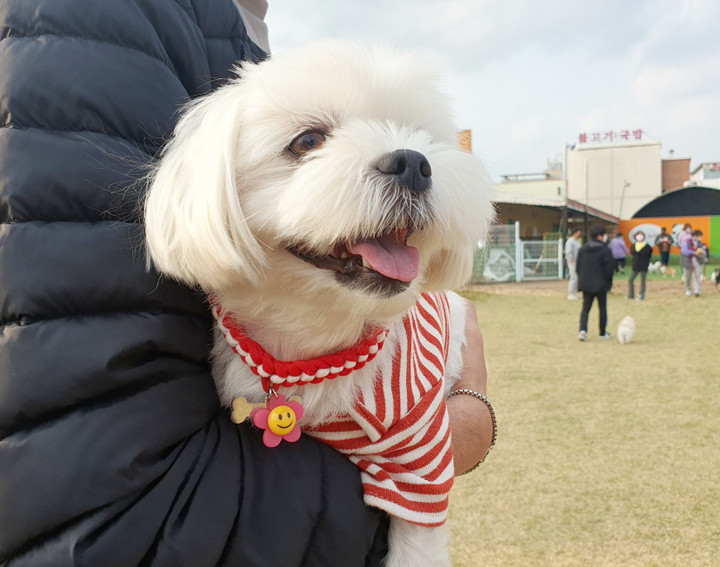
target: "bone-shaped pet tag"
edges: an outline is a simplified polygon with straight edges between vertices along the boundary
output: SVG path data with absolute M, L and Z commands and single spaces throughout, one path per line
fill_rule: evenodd
M 235 423 L 239 424 L 246 420 L 251 414 L 254 409 L 259 408 L 266 408 L 266 402 L 256 403 L 249 402 L 243 397 L 238 397 L 233 400 L 232 405 L 233 410 L 231 416 L 231 420 Z
M 241 423 L 251 416 L 253 410 L 261 408 L 267 408 L 267 401 L 265 402 L 256 403 L 248 402 L 246 398 L 242 397 L 238 397 L 233 400 L 232 405 L 233 410 L 231 416 L 231 420 L 237 424 Z M 293 401 L 301 403 L 301 398 L 298 396 L 293 396 L 287 401 Z

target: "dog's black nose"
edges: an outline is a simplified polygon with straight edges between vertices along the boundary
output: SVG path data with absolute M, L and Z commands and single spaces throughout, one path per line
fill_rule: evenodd
M 432 173 L 430 164 L 424 155 L 416 151 L 405 149 L 400 149 L 387 154 L 380 159 L 377 165 L 377 169 L 381 172 L 385 174 L 394 176 L 395 180 L 399 186 L 407 189 L 415 193 L 420 193 L 426 191 L 430 186 Z

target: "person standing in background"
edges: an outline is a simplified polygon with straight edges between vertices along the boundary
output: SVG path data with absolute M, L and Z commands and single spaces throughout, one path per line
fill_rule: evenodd
M 666 232 L 666 228 L 662 226 L 661 232 L 656 239 L 655 243 L 658 249 L 659 255 L 660 253 L 661 265 L 664 267 L 668 267 L 669 257 L 673 241 L 671 235 Z
M 590 230 L 590 240 L 580 249 L 577 259 L 578 289 L 583 292 L 583 304 L 580 317 L 580 329 L 578 339 L 583 342 L 587 340 L 587 327 L 589 312 L 594 301 L 597 300 L 599 311 L 599 334 L 601 339 L 608 339 L 612 336 L 606 331 L 607 321 L 607 292 L 611 290 L 614 271 L 614 260 L 610 251 L 605 243 L 607 238 L 605 226 L 597 225 Z
M 645 235 L 643 231 L 638 231 L 635 236 L 635 241 L 631 247 L 632 261 L 632 274 L 628 282 L 629 289 L 627 299 L 634 299 L 634 280 L 639 273 L 641 279 L 641 285 L 639 294 L 637 298 L 638 302 L 644 300 L 646 288 L 646 278 L 652 253 L 652 247 L 645 242 Z
M 613 256 L 615 263 L 615 273 L 624 273 L 624 269 L 626 261 L 626 257 L 629 253 L 628 249 L 625 243 L 622 233 L 618 232 L 616 234 L 609 243 L 608 246 Z
M 582 236 L 582 232 L 580 229 L 576 229 L 571 235 L 566 242 L 564 252 L 568 268 L 569 277 L 568 292 L 567 300 L 575 300 L 579 299 L 577 294 L 578 290 L 577 272 L 576 267 L 577 256 L 581 246 L 580 239 Z
M 697 253 L 696 240 L 697 233 L 702 237 L 702 232 L 698 230 L 690 232 L 687 237 L 679 239 L 681 243 L 681 264 L 686 291 L 686 297 L 691 297 L 693 293 L 693 287 L 696 298 L 700 295 L 700 287 L 701 265 L 696 258 Z
M 705 279 L 705 265 L 707 264 L 709 257 L 709 248 L 702 240 L 703 231 L 696 230 L 693 237 L 694 244 L 696 251 L 694 262 L 698 266 L 694 273 L 699 273 L 699 278 L 701 282 Z

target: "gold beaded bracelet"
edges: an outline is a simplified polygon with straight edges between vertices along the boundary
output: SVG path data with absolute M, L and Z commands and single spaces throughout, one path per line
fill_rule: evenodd
M 491 416 L 493 431 L 491 443 L 487 450 L 478 463 L 468 470 L 461 474 L 466 474 L 473 471 L 482 464 L 495 444 L 497 436 L 497 422 L 495 413 L 492 405 L 485 395 L 470 389 L 463 388 L 461 389 L 453 390 L 449 393 L 449 397 L 462 394 L 470 395 L 482 401 L 487 407 Z

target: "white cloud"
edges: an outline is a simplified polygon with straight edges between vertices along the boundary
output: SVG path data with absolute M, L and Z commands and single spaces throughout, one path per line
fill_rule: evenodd
M 709 92 L 717 93 L 720 100 L 720 55 L 715 55 L 692 60 L 681 64 L 647 68 L 640 72 L 631 92 L 635 103 L 642 105 L 661 105 L 694 98 Z
M 720 160 L 720 113 L 716 110 L 720 89 L 720 48 L 713 47 L 716 24 L 720 19 L 720 3 L 716 0 L 641 0 L 630 2 L 623 0 L 548 0 L 541 2 L 530 0 L 365 0 L 358 2 L 270 0 L 269 24 L 272 47 L 277 51 L 320 37 L 373 38 L 423 53 L 446 66 L 449 90 L 454 97 L 458 126 L 472 128 L 474 152 L 491 166 L 494 177 L 502 173 L 538 171 L 582 131 L 641 128 L 679 154 L 691 156 L 694 161 Z

